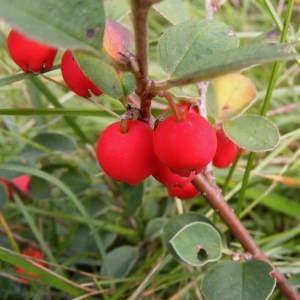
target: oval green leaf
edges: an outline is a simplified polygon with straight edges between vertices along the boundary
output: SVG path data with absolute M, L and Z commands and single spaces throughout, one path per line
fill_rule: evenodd
M 195 213 L 185 213 L 183 214 L 177 215 L 171 218 L 168 222 L 163 228 L 164 232 L 164 240 L 167 245 L 168 245 L 169 241 L 173 238 L 173 236 L 185 226 L 191 223 L 196 222 L 204 222 L 214 226 L 212 222 L 207 218 L 199 214 Z
M 102 266 L 101 275 L 106 276 L 118 278 L 122 278 L 127 276 L 130 272 L 134 266 L 137 261 L 138 257 L 138 252 L 137 248 L 130 246 L 123 246 L 114 249 L 105 256 Z
M 119 99 L 123 96 L 123 90 L 119 75 L 113 67 L 98 57 L 85 52 L 75 52 L 74 55 L 81 68 L 84 72 L 87 77 L 91 80 L 105 93 L 114 98 Z
M 102 47 L 102 41 L 105 24 L 105 17 L 104 13 L 103 0 L 67 0 L 63 1 L 49 0 L 38 1 L 24 0 L 0 0 L 0 17 L 11 26 L 31 37 L 46 44 L 69 49 L 76 49 L 95 50 L 99 51 Z
M 186 65 L 184 69 L 183 68 L 177 71 L 173 75 L 173 79 L 168 81 L 171 86 L 176 86 L 196 83 L 200 81 L 210 80 L 219 76 L 238 71 L 261 64 L 277 61 L 286 61 L 300 58 L 300 54 L 286 53 L 290 46 L 289 44 L 272 44 L 262 45 L 256 43 L 244 45 L 238 48 L 230 49 L 213 53 L 194 61 L 193 64 Z
M 192 20 L 179 24 L 168 29 L 159 40 L 158 48 L 159 54 L 159 60 L 162 67 L 166 72 L 176 77 L 179 74 L 185 74 L 187 70 L 191 69 L 195 63 L 201 59 L 211 54 L 238 47 L 239 41 L 230 28 L 230 27 L 223 23 L 212 20 L 204 20 L 198 21 Z
M 207 223 L 203 222 L 194 222 L 185 226 L 175 234 L 172 238 L 169 243 L 178 258 L 183 262 L 189 265 L 194 266 L 201 266 L 214 261 L 218 260 L 221 256 L 222 243 L 220 234 L 213 226 Z
M 125 208 L 124 212 L 126 216 L 133 216 L 141 205 L 143 199 L 144 191 L 144 184 L 143 182 L 135 186 L 132 186 L 128 184 L 124 183 L 120 183 L 120 190 L 123 196 L 123 198 L 125 202 Z
M 163 217 L 158 217 L 160 218 L 155 218 L 149 221 L 146 226 L 144 234 L 145 239 L 149 241 L 151 241 L 158 237 L 162 235 L 163 231 L 163 227 L 166 225 L 167 221 L 167 219 Z
M 254 260 L 244 263 L 232 262 L 231 261 L 221 262 L 210 268 L 203 278 L 201 285 L 201 290 L 206 300 L 254 300 L 262 300 L 269 299 L 275 287 L 275 280 L 269 275 L 273 268 L 265 262 Z
M 226 120 L 223 124 L 224 130 L 227 136 L 234 142 L 241 147 L 253 152 L 268 151 L 274 149 L 278 143 L 280 137 L 279 132 L 277 127 L 274 123 L 267 119 L 261 116 L 257 115 L 246 115 L 235 119 L 230 120 Z
M 189 17 L 187 6 L 185 2 L 181 0 L 164 0 L 166 1 L 162 1 L 152 7 L 155 10 L 162 16 L 172 24 L 178 24 L 182 22 L 186 21 L 190 18 Z

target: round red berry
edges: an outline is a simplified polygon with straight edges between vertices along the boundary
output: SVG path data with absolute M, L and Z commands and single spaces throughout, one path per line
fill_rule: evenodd
M 169 186 L 168 188 L 168 192 L 170 196 L 180 198 L 181 200 L 185 200 L 193 198 L 200 194 L 200 193 L 194 186 L 191 182 L 185 182 L 185 183 L 178 185 Z
M 61 70 L 63 78 L 66 83 L 70 89 L 78 95 L 87 98 L 91 97 L 91 93 L 97 96 L 101 95 L 103 92 L 85 75 L 81 69 L 73 56 L 72 52 L 68 50 L 64 54 L 62 58 L 61 66 Z
M 46 45 L 33 40 L 27 37 L 19 32 L 15 30 L 11 30 L 8 36 L 7 43 L 8 49 L 11 57 L 18 66 L 25 72 L 29 72 L 38 73 L 48 71 L 52 68 L 53 64 L 57 51 L 57 49 L 50 47 Z
M 133 120 L 127 122 L 127 132 L 123 133 L 121 129 L 121 123 L 119 122 L 114 123 L 105 129 L 99 138 L 96 151 L 99 164 L 105 172 L 115 180 L 125 182 L 131 185 L 136 185 L 152 174 L 156 166 L 157 162 L 153 149 L 153 131 L 151 127 L 142 121 Z
M 161 122 L 156 129 L 154 133 L 154 151 L 159 160 L 173 171 L 180 175 L 187 176 L 193 171 L 198 172 L 204 168 L 212 159 L 216 151 L 217 143 L 215 131 L 208 121 L 199 115 L 191 112 L 182 115 L 182 120 L 177 120 L 175 115 L 171 115 Z
M 224 132 L 223 129 L 218 129 L 216 133 L 217 139 L 217 150 L 215 155 L 213 159 L 213 165 L 218 168 L 227 168 L 235 159 L 240 149 L 238 145 L 237 145 L 228 138 Z
M 26 175 L 22 175 L 12 179 L 11 182 L 12 183 L 25 194 L 29 194 L 29 190 L 30 184 L 31 179 L 30 176 Z

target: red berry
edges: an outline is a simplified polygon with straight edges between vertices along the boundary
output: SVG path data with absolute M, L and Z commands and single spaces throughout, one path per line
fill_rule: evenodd
M 164 165 L 160 162 L 158 162 L 158 164 L 153 174 L 152 174 L 155 179 L 164 185 L 168 188 L 169 195 L 173 197 L 177 197 L 183 200 L 184 199 L 189 199 L 194 197 L 198 195 L 199 191 L 195 188 L 191 182 L 191 180 L 197 175 L 193 174 L 188 177 L 183 177 L 173 173 Z
M 71 51 L 67 50 L 64 54 L 62 58 L 61 66 L 61 70 L 63 78 L 66 83 L 70 89 L 78 95 L 87 98 L 91 97 L 91 93 L 97 96 L 101 95 L 103 92 L 85 75 L 74 58 Z
M 161 122 L 156 129 L 154 133 L 154 151 L 159 160 L 173 171 L 183 176 L 188 176 L 193 171 L 198 172 L 206 166 L 212 159 L 216 151 L 217 143 L 215 131 L 208 121 L 199 115 L 194 113 L 186 113 L 182 115 L 183 119 L 178 121 L 174 115 L 171 115 Z
M 106 173 L 114 179 L 120 181 L 125 182 L 131 185 L 136 185 L 143 181 L 146 178 L 151 175 L 156 166 L 157 162 L 153 149 L 153 131 L 146 123 L 136 120 L 128 121 L 127 126 L 128 131 L 124 133 L 121 132 L 120 122 L 117 122 L 107 127 L 99 138 L 96 151 L 99 164 Z
M 238 153 L 240 148 L 226 136 L 222 128 L 216 131 L 217 141 L 217 150 L 215 155 L 213 159 L 213 163 L 215 167 L 220 168 L 225 168 L 229 166 L 235 159 Z
M 180 185 L 169 186 L 168 189 L 169 196 L 181 198 L 179 199 L 184 200 L 190 199 L 196 197 L 200 193 L 194 186 L 191 182 L 187 182 Z
M 57 49 L 48 46 L 35 41 L 12 29 L 8 36 L 7 43 L 8 49 L 11 57 L 14 61 L 24 72 L 28 72 L 39 73 L 44 71 L 48 71 L 52 68 Z
M 21 175 L 11 180 L 12 183 L 24 193 L 27 194 L 29 194 L 29 187 L 31 179 L 30 176 L 26 175 Z
M 183 177 L 176 174 L 171 171 L 170 169 L 160 162 L 159 161 L 155 170 L 152 175 L 154 178 L 162 184 L 166 186 L 175 185 L 187 182 L 192 180 L 195 176 L 194 174 L 193 174 L 188 177 Z
M 44 259 L 44 254 L 41 252 L 37 250 L 27 249 L 28 250 L 23 250 L 21 253 L 26 256 L 38 259 Z M 21 267 L 17 267 L 16 266 L 15 271 L 19 273 L 28 275 L 29 276 L 38 278 L 40 276 L 32 272 L 28 272 L 22 268 Z M 30 281 L 31 280 L 27 277 L 21 277 L 20 279 L 25 283 L 29 283 Z M 46 267 L 49 265 L 46 263 L 37 261 L 36 263 L 42 266 Z

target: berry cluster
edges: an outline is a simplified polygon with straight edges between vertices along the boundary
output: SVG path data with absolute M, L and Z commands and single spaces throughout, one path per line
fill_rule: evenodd
M 211 162 L 218 168 L 224 168 L 230 165 L 237 155 L 239 147 L 229 140 L 222 129 L 215 130 L 207 120 L 200 115 L 198 109 L 186 104 L 178 105 L 178 110 L 159 123 L 155 130 L 141 120 L 124 120 L 113 124 L 104 130 L 97 143 L 97 158 L 100 165 L 105 172 L 114 179 L 133 185 L 138 184 L 151 175 L 168 189 L 169 194 L 184 199 L 195 197 L 199 193 L 192 183 L 193 178 Z M 41 72 L 51 70 L 57 50 L 30 39 L 13 29 L 8 36 L 8 48 L 12 58 L 25 72 Z M 66 50 L 62 57 L 61 66 L 62 75 L 69 88 L 81 97 L 90 98 L 93 94 L 99 97 L 103 92 L 84 73 L 76 61 L 71 50 Z M 121 55 L 131 44 L 131 35 L 123 26 L 113 21 L 108 20 L 105 27 L 103 47 L 110 56 L 116 61 L 123 60 Z
M 206 119 L 199 115 L 198 110 L 185 110 L 179 114 L 179 119 L 177 114 L 172 114 L 159 123 L 159 124 L 154 130 L 147 124 L 138 120 L 131 120 L 127 121 L 125 130 L 122 121 L 114 123 L 104 130 L 97 143 L 97 156 L 99 164 L 105 172 L 107 174 L 116 180 L 125 182 L 131 185 L 138 184 L 151 175 L 162 184 L 167 187 L 169 194 L 184 199 L 196 197 L 199 193 L 192 183 L 195 176 L 206 167 L 212 160 L 215 166 L 223 168 L 228 166 L 236 157 L 239 147 L 229 140 L 221 129 L 216 131 Z

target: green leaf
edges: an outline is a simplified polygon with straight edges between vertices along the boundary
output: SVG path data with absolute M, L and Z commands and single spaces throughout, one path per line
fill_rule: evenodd
M 110 96 L 114 98 L 119 99 L 123 96 L 123 90 L 119 75 L 113 67 L 107 63 L 96 56 L 91 55 L 85 52 L 75 52 L 74 54 L 77 61 L 87 77 L 93 81 L 100 89 Z
M 259 300 L 269 299 L 275 287 L 276 282 L 269 274 L 272 270 L 271 266 L 265 262 L 253 260 L 248 262 L 242 263 L 227 261 L 218 263 L 207 271 L 201 283 L 201 290 L 206 300 L 254 300 L 252 299 Z
M 187 225 L 194 222 L 205 222 L 211 224 L 209 225 L 213 225 L 210 220 L 203 216 L 199 214 L 195 213 L 185 213 L 183 214 L 177 215 L 171 218 L 166 225 L 163 230 L 164 230 L 164 239 L 166 243 L 167 244 L 178 231 L 186 225 Z
M 184 1 L 180 0 L 165 0 L 153 6 L 154 9 L 167 20 L 172 24 L 177 24 L 188 20 L 189 16 L 186 3 Z
M 8 197 L 6 185 L 2 182 L 0 180 L 0 211 L 2 211 L 3 207 L 8 200 L 9 200 Z
M 151 241 L 158 237 L 162 235 L 163 231 L 163 228 L 166 224 L 168 219 L 160 217 L 162 218 L 155 218 L 151 220 L 147 223 L 144 234 L 146 240 Z
M 123 86 L 125 96 L 127 96 L 134 92 L 136 85 L 135 79 L 133 74 L 129 72 L 124 72 L 121 78 L 121 79 Z
M 212 262 L 218 260 L 221 256 L 222 243 L 220 234 L 214 227 L 207 223 L 201 222 L 195 222 L 189 224 L 185 226 L 173 236 L 169 243 L 171 248 L 172 247 L 178 258 L 183 262 L 193 266 L 201 266 L 207 263 Z
M 110 0 L 104 2 L 106 15 L 108 19 L 119 21 L 126 15 L 130 13 L 130 5 L 128 0 L 122 0 L 124 1 L 116 0 Z
M 136 212 L 137 210 L 140 206 L 142 202 L 144 190 L 144 184 L 143 182 L 135 186 L 132 186 L 125 183 L 121 183 L 120 185 L 121 185 L 122 194 L 124 198 L 125 202 L 125 214 L 128 216 L 133 216 Z
M 166 72 L 171 74 L 176 77 L 181 74 L 186 74 L 188 70 L 192 69 L 195 64 L 200 60 L 214 53 L 238 47 L 239 41 L 230 28 L 225 24 L 217 21 L 209 20 L 194 21 L 194 20 L 179 24 L 168 29 L 159 40 L 158 48 L 159 52 L 159 60 L 162 67 Z
M 0 0 L 0 17 L 11 26 L 31 37 L 44 43 L 58 47 L 73 49 L 98 50 L 102 48 L 102 41 L 105 23 L 103 0 L 67 0 L 63 1 L 51 0 L 36 1 L 26 0 Z
M 115 249 L 108 253 L 103 262 L 101 273 L 101 275 L 106 276 L 118 278 L 122 278 L 127 276 L 130 272 L 134 266 L 138 259 L 138 252 L 137 248 L 129 246 L 123 246 L 121 247 L 115 248 Z M 107 270 L 107 266 L 111 267 L 110 268 L 109 272 L 105 270 Z
M 37 135 L 33 138 L 33 142 L 34 142 L 54 152 L 65 154 L 73 154 L 76 150 L 76 145 L 73 139 L 66 135 L 60 133 L 52 132 L 47 132 L 45 133 L 41 133 Z M 23 151 L 22 157 L 26 159 L 36 159 L 43 156 L 47 154 L 47 153 L 30 145 L 26 145 Z
M 295 59 L 300 57 L 300 54 L 290 54 L 285 51 L 291 46 L 287 44 L 277 44 L 261 45 L 253 43 L 255 44 L 246 45 L 238 48 L 221 51 L 201 58 L 196 61 L 191 65 L 188 66 L 184 69 L 180 70 L 173 74 L 173 78 L 176 83 L 171 80 L 174 85 L 184 85 L 188 83 L 195 83 L 200 81 L 209 80 L 228 73 L 237 71 L 257 65 L 277 61 L 283 61 Z
M 164 226 L 164 239 L 169 250 L 176 259 L 182 262 L 195 266 L 203 265 L 211 261 L 214 261 L 220 258 L 221 254 L 221 246 L 222 248 L 221 236 L 219 232 L 209 220 L 203 216 L 195 213 L 186 213 L 174 217 Z
M 17 267 L 20 267 L 24 269 L 28 272 L 32 272 L 42 277 L 43 282 L 55 287 L 56 288 L 69 294 L 70 295 L 77 296 L 87 293 L 81 287 L 74 282 L 46 268 L 42 267 L 37 267 L 32 264 L 29 260 L 21 257 L 17 254 L 7 249 L 0 247 L 0 260 L 13 265 Z
M 272 150 L 277 146 L 280 137 L 279 132 L 277 127 L 274 123 L 267 119 L 261 116 L 257 115 L 247 115 L 231 120 L 226 120 L 223 124 L 224 129 L 227 136 L 234 142 L 242 148 L 255 152 Z

